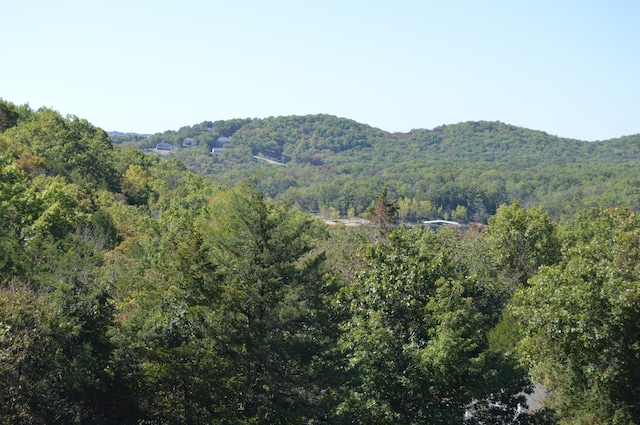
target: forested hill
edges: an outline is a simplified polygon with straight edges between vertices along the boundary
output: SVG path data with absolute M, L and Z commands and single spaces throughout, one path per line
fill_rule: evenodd
M 472 123 L 393 135 L 330 115 L 205 123 L 163 135 L 144 137 L 125 135 L 131 143 L 187 138 L 189 147 L 145 153 L 134 147 L 116 147 L 107 133 L 83 119 L 44 108 L 37 111 L 0 101 L 0 424 L 186 425 L 193 424 L 357 424 L 521 424 L 640 424 L 640 215 L 629 208 L 595 208 L 578 211 L 571 220 L 556 223 L 544 209 L 513 203 L 501 205 L 485 226 L 468 226 L 469 230 L 393 225 L 393 209 L 406 218 L 452 215 L 458 221 L 483 215 L 511 196 L 568 208 L 555 214 L 570 214 L 589 203 L 623 204 L 637 199 L 639 177 L 634 137 L 595 144 L 563 140 L 497 123 Z M 346 206 L 349 214 L 374 202 L 369 226 L 331 226 L 291 205 L 270 200 L 252 184 L 221 185 L 252 177 L 265 191 L 307 207 L 320 206 L 333 215 Z M 534 381 L 552 392 L 542 408 L 528 413 L 523 394 L 531 392 Z M 539 141 L 505 137 L 500 161 L 479 155 L 481 144 L 495 145 L 508 133 L 540 137 Z M 535 143 L 556 153 L 530 167 L 523 157 L 535 154 Z M 503 158 L 520 150 L 521 168 Z M 172 155 L 208 175 L 194 174 Z M 557 159 L 574 148 L 574 162 Z M 268 155 L 282 162 L 255 160 Z M 209 140 L 219 151 L 209 156 Z
M 392 133 L 347 119 L 323 114 L 316 115 L 276 117 L 261 119 L 239 119 L 202 123 L 152 135 L 137 135 L 133 133 L 109 132 L 115 144 L 131 144 L 136 143 L 142 147 L 151 147 L 158 143 L 165 142 L 179 146 L 185 138 L 193 138 L 198 142 L 215 148 L 218 137 L 234 137 L 234 146 L 251 148 L 253 154 L 268 153 L 274 156 L 284 155 L 292 159 L 299 159 L 307 155 L 332 153 L 337 154 L 356 149 L 369 148 L 383 155 L 393 152 L 408 159 L 416 158 L 445 160 L 450 159 L 474 162 L 498 162 L 518 165 L 523 162 L 530 163 L 592 161 L 605 163 L 637 158 L 640 154 L 640 134 L 602 141 L 590 142 L 554 136 L 544 132 L 511 125 L 495 121 L 475 121 L 439 126 L 432 129 L 415 129 L 407 133 Z
M 516 199 L 527 205 L 542 205 L 557 219 L 572 215 L 581 208 L 591 206 L 629 205 L 640 208 L 640 172 L 637 166 L 640 156 L 640 135 L 595 142 L 589 142 L 564 138 L 499 122 L 470 122 L 440 126 L 430 130 L 419 129 L 404 133 L 391 133 L 351 120 L 328 115 L 308 115 L 206 122 L 147 137 L 111 136 L 114 143 L 149 149 L 164 141 L 176 147 L 173 154 L 185 163 L 188 168 L 225 184 L 256 178 L 261 191 L 278 201 L 291 201 L 308 211 L 332 211 L 336 214 L 362 214 L 385 186 L 393 200 L 401 201 L 400 216 L 407 219 L 455 217 L 460 220 L 486 221 L 499 205 Z M 255 160 L 255 156 L 282 162 L 287 167 L 279 167 Z M 183 149 L 182 144 L 188 137 L 199 145 Z M 219 143 L 220 138 L 231 139 L 230 143 Z M 218 148 L 215 155 L 210 154 L 212 148 Z

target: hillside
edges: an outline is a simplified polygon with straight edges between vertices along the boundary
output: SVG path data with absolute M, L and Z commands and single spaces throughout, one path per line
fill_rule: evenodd
M 407 219 L 444 218 L 456 213 L 456 219 L 483 222 L 502 204 L 517 199 L 525 205 L 542 205 L 556 220 L 570 216 L 583 207 L 621 205 L 640 207 L 640 173 L 637 166 L 640 156 L 640 134 L 596 142 L 589 142 L 557 137 L 546 133 L 497 122 L 469 122 L 440 126 L 430 130 L 419 129 L 404 133 L 391 133 L 346 119 L 328 115 L 309 115 L 207 122 L 134 140 L 131 136 L 112 136 L 113 143 L 148 148 L 164 141 L 175 145 L 174 155 L 191 170 L 227 185 L 253 178 L 265 194 L 281 202 L 293 202 L 306 211 L 339 211 L 341 215 L 362 214 L 385 186 L 392 200 L 401 201 L 400 215 Z M 221 136 L 231 138 L 231 142 L 215 155 L 210 153 Z M 276 167 L 254 160 L 255 155 L 286 163 L 286 167 Z M 192 138 L 198 143 L 198 147 L 182 148 L 184 138 Z
M 532 141 L 506 137 L 499 160 L 481 157 L 482 143 L 491 146 L 505 134 L 532 134 L 500 123 L 469 123 L 420 132 L 421 141 L 328 116 L 298 117 L 203 124 L 168 134 L 172 137 L 208 137 L 223 145 L 220 155 L 207 156 L 208 144 L 152 155 L 132 147 L 118 148 L 106 133 L 85 120 L 44 108 L 37 111 L 0 101 L 0 319 L 0 424 L 90 423 L 95 424 L 369 424 L 373 423 L 494 424 L 636 423 L 639 416 L 640 300 L 639 237 L 640 215 L 627 208 L 582 209 L 569 222 L 555 223 L 542 208 L 526 208 L 516 202 L 501 206 L 485 226 L 468 226 L 469 232 L 447 227 L 434 231 L 427 226 L 393 226 L 388 189 L 423 191 L 428 198 L 396 198 L 399 215 L 448 215 L 461 220 L 509 194 L 519 170 L 505 158 L 517 150 L 540 161 L 523 172 L 548 178 L 546 186 L 527 180 L 533 194 L 564 182 L 575 198 L 586 203 L 588 172 L 562 175 L 561 171 L 593 168 L 591 181 L 613 182 L 611 195 L 623 197 L 634 192 L 614 166 L 635 168 L 634 137 L 593 144 L 541 137 L 540 146 L 563 156 L 572 145 L 576 164 L 541 160 Z M 210 180 L 239 180 L 252 173 L 259 185 L 276 188 L 279 181 L 290 185 L 280 193 L 300 202 L 321 199 L 331 216 L 339 211 L 330 202 L 366 203 L 373 192 L 376 209 L 365 226 L 330 226 L 290 205 L 268 200 L 253 184 L 222 185 L 190 172 L 171 155 L 187 158 L 192 166 L 210 163 L 219 171 Z M 530 392 L 534 381 L 554 392 L 539 411 L 528 412 L 523 393 Z M 124 135 L 134 144 L 163 136 Z M 279 155 L 285 166 L 253 159 Z M 486 180 L 466 181 L 481 174 Z

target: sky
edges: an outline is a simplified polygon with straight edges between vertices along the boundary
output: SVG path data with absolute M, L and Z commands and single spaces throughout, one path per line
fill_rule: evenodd
M 206 121 L 324 113 L 346 118 L 391 132 L 407 132 L 414 129 L 479 120 L 499 121 L 564 137 L 593 141 L 640 133 L 640 1 L 512 0 L 508 1 L 354 0 L 232 0 L 150 0 L 57 0 L 1 0 L 0 23 L 5 38 L 0 53 L 0 98 L 15 104 L 29 104 L 34 110 L 44 106 L 82 118 L 108 131 L 156 133 Z

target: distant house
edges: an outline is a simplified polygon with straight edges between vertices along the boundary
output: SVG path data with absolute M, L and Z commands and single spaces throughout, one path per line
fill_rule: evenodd
M 224 137 L 219 137 L 217 140 L 217 146 L 221 147 L 231 142 L 230 138 L 226 137 L 222 136 Z
M 211 155 L 216 155 L 220 154 L 226 150 L 226 146 L 231 142 L 231 139 L 223 136 L 218 138 L 214 146 L 211 150 Z
M 192 138 L 185 138 L 183 141 L 182 146 L 185 147 L 196 147 L 198 144 L 196 140 Z
M 168 143 L 160 143 L 156 145 L 156 150 L 165 151 L 172 151 L 174 146 Z

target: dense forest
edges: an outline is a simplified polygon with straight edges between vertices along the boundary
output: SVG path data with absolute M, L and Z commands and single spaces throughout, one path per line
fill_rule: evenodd
M 640 424 L 640 217 L 635 211 L 639 136 L 591 143 L 563 139 L 498 123 L 467 123 L 396 135 L 328 115 L 211 122 L 157 135 L 110 135 L 83 119 L 0 100 L 0 358 L 0 424 Z M 310 213 L 328 211 L 346 215 L 366 214 L 370 224 L 356 227 L 329 226 Z M 437 217 L 479 222 L 463 228 L 415 226 L 420 219 Z M 542 407 L 526 404 L 535 385 L 545 391 Z M 172 143 L 174 150 L 160 153 L 152 149 L 160 143 Z M 187 137 L 198 146 L 181 147 Z
M 408 133 L 390 133 L 348 120 L 327 115 L 313 115 L 207 122 L 151 136 L 113 135 L 114 143 L 150 149 L 163 142 L 172 144 L 175 148 L 172 154 L 190 170 L 222 184 L 231 185 L 240 180 L 253 179 L 261 193 L 280 203 L 292 202 L 304 211 L 345 216 L 363 214 L 383 189 L 387 188 L 390 198 L 399 203 L 398 216 L 405 221 L 450 218 L 463 222 L 486 222 L 501 204 L 517 200 L 525 207 L 540 205 L 557 221 L 573 217 L 579 211 L 586 208 L 625 205 L 640 207 L 640 170 L 637 165 L 640 154 L 640 135 L 596 142 L 588 142 L 559 138 L 545 133 L 494 122 L 471 122 L 438 127 L 432 130 L 415 130 Z M 254 157 L 273 159 L 285 165 L 280 166 L 258 160 Z M 182 148 L 184 139 L 192 139 L 198 146 Z M 227 139 L 231 143 L 219 144 L 219 138 Z

